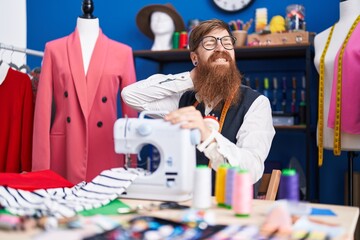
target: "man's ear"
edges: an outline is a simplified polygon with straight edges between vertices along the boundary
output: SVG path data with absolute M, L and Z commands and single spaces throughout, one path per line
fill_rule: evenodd
M 190 57 L 192 62 L 194 66 L 197 66 L 198 64 L 198 58 L 196 53 L 194 52 L 190 52 Z

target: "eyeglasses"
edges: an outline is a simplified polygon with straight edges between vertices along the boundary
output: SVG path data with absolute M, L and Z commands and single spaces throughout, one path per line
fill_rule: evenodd
M 218 39 L 222 45 L 226 50 L 230 50 L 234 49 L 234 45 L 236 41 L 236 38 L 232 36 L 225 36 L 220 38 L 218 37 L 211 36 L 207 36 L 201 39 L 203 40 L 201 41 L 203 48 L 207 50 L 211 50 L 215 49 L 218 43 Z

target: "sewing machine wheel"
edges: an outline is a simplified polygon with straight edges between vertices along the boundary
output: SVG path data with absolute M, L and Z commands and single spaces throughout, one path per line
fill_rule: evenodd
M 139 153 L 137 154 L 131 154 L 131 156 L 126 162 L 126 167 L 131 168 L 137 168 L 144 169 L 146 175 L 150 175 L 155 172 L 158 168 L 160 164 L 160 153 L 159 151 L 154 145 L 150 144 L 145 144 L 147 145 L 143 145 Z M 131 161 L 135 159 L 137 159 L 136 160 L 135 164 Z

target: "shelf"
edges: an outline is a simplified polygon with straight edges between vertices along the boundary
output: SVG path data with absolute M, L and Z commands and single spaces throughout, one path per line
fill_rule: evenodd
M 133 54 L 135 58 L 137 57 L 162 63 L 175 62 L 186 61 L 190 61 L 190 54 L 189 50 L 185 49 L 176 49 L 174 50 L 159 51 L 145 50 L 141 50 L 133 51 Z
M 286 125 L 282 126 L 278 125 L 280 126 L 275 126 L 273 127 L 277 130 L 287 130 L 285 131 L 291 130 L 295 131 L 299 130 L 304 131 L 306 130 L 306 125 L 300 125 L 284 126 Z
M 282 58 L 301 57 L 305 57 L 309 48 L 313 45 L 307 44 L 287 44 L 289 45 L 267 46 L 256 46 L 235 48 L 235 55 L 237 60 L 248 59 L 257 59 Z M 132 53 L 136 59 L 136 57 L 154 61 L 161 63 L 176 62 L 190 61 L 190 54 L 189 50 L 185 49 L 176 49 L 172 50 L 161 51 L 143 50 L 137 50 Z

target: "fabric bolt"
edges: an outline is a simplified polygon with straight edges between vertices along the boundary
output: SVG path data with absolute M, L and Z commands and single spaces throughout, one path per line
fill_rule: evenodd
M 51 169 L 74 184 L 84 181 L 89 181 L 99 174 L 102 170 L 124 166 L 124 156 L 114 152 L 113 127 L 117 117 L 118 92 L 124 87 L 136 81 L 132 50 L 129 46 L 112 40 L 103 34 L 101 30 L 93 51 L 87 74 L 84 71 L 79 34 L 77 29 L 68 36 L 51 41 L 46 44 L 36 99 L 34 123 L 33 148 L 33 160 L 32 171 Z M 136 117 L 138 113 L 122 103 L 121 108 L 123 116 Z M 55 114 L 52 123 L 51 114 L 53 109 Z
M 18 189 L 26 190 L 33 191 L 31 190 L 42 189 L 54 188 L 65 187 L 72 187 L 75 185 L 68 181 L 58 174 L 50 170 L 43 170 L 41 171 L 30 172 L 22 173 L 0 173 L 0 185 Z
M 25 171 L 31 171 L 32 157 L 31 155 L 32 149 L 33 117 L 34 113 L 32 87 L 30 77 L 26 74 L 9 68 L 6 76 L 0 87 L 0 168 L 0 172 L 4 172 L 19 173 Z
M 360 86 L 358 82 L 358 78 L 360 75 L 360 68 L 356 66 L 360 63 L 360 24 L 358 24 L 351 36 L 345 48 L 341 67 L 342 75 L 342 85 L 341 108 L 341 131 L 352 134 L 360 134 Z M 335 127 L 336 106 L 336 95 L 339 65 L 340 48 L 336 56 L 336 59 L 334 65 L 333 81 L 332 86 L 330 103 L 328 121 L 328 127 L 333 128 Z
M 22 190 L 4 186 L 0 186 L 0 205 L 6 208 L 10 213 L 22 216 L 49 216 L 59 218 L 75 216 L 78 212 L 97 208 L 108 204 L 113 200 L 119 197 L 131 184 L 139 174 L 134 168 L 130 171 L 121 168 L 117 168 L 103 171 L 90 182 L 81 182 L 70 188 L 66 187 L 62 188 L 40 189 L 33 191 Z

